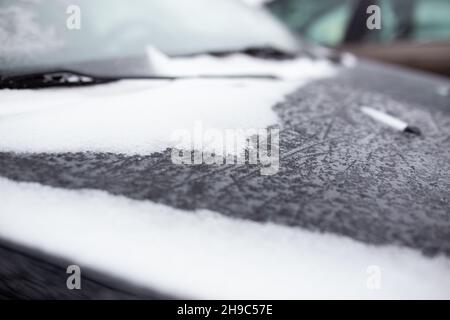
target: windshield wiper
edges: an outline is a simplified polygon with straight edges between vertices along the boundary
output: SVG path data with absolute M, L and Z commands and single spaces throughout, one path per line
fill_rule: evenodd
M 243 54 L 262 59 L 281 60 L 287 60 L 296 58 L 300 52 L 289 51 L 274 47 L 270 46 L 255 46 L 253 47 L 248 47 L 241 49 L 220 50 L 214 51 L 209 51 L 204 53 L 214 56 L 221 57 L 236 54 Z
M 205 53 L 213 56 L 224 57 L 235 54 L 243 54 L 262 59 L 277 60 L 289 60 L 294 59 L 302 55 L 312 59 L 325 59 L 335 63 L 342 64 L 343 55 L 342 54 L 334 50 L 310 44 L 302 44 L 298 51 L 289 51 L 270 46 L 254 47 L 250 47 L 242 49 L 234 50 L 212 51 Z
M 0 76 L 0 89 L 31 89 L 51 87 L 60 87 L 81 86 L 107 83 L 118 79 L 107 77 L 100 77 L 89 75 L 83 73 L 65 70 L 59 70 L 55 71 L 43 72 L 5 76 Z
M 226 79 L 267 79 L 278 80 L 279 78 L 273 75 L 247 74 L 225 75 L 205 75 L 185 76 L 129 75 L 107 76 L 100 76 L 88 74 L 76 71 L 64 70 L 51 71 L 5 76 L 0 76 L 0 89 L 34 89 L 56 87 L 73 87 L 103 84 L 123 80 L 167 80 L 190 79 L 194 78 L 217 79 L 225 78 Z

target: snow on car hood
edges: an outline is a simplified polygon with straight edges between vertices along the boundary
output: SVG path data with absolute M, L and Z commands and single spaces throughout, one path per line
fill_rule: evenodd
M 176 130 L 191 130 L 197 122 L 201 122 L 205 128 L 230 129 L 264 128 L 277 123 L 277 118 L 271 107 L 281 101 L 285 95 L 311 80 L 332 76 L 337 70 L 329 63 L 322 60 L 314 61 L 304 58 L 276 62 L 236 55 L 228 58 L 197 57 L 173 59 L 169 62 L 160 56 L 158 62 L 160 72 L 165 74 L 192 75 L 196 73 L 207 75 L 271 74 L 282 78 L 282 80 L 258 79 L 199 79 L 168 81 L 123 81 L 113 84 L 84 88 L 33 90 L 0 90 L 0 151 L 31 152 L 111 152 L 129 154 L 148 154 L 172 147 L 171 134 Z
M 416 250 L 395 246 L 374 246 L 341 236 L 308 231 L 303 228 L 231 218 L 220 212 L 201 209 L 189 211 L 147 200 L 135 200 L 105 192 L 87 189 L 71 190 L 46 186 L 41 183 L 26 183 L 0 178 L 0 233 L 2 237 L 65 259 L 71 263 L 103 272 L 137 284 L 185 297 L 214 298 L 450 298 L 449 261 L 444 257 L 427 258 Z M 185 74 L 202 73 L 248 72 L 275 73 L 282 81 L 248 79 L 244 80 L 200 79 L 173 81 L 127 81 L 85 88 L 34 90 L 0 90 L 0 152 L 54 153 L 61 152 L 109 152 L 129 154 L 149 154 L 172 147 L 168 137 L 173 129 L 191 129 L 196 120 L 211 128 L 263 128 L 279 122 L 272 108 L 288 93 L 313 79 L 332 76 L 337 71 L 326 62 L 303 59 L 275 63 L 257 59 L 234 56 L 222 61 L 231 65 L 226 68 L 210 57 L 184 58 L 168 64 L 160 64 L 161 72 L 172 72 L 175 65 Z M 79 170 L 90 170 L 80 165 Z M 123 178 L 119 172 L 115 179 Z
M 139 286 L 145 286 L 183 297 L 218 299 L 340 299 L 344 298 L 365 299 L 449 298 L 450 280 L 447 276 L 450 264 L 444 257 L 428 259 L 414 250 L 395 247 L 374 247 L 335 235 L 321 234 L 273 224 L 265 224 L 231 218 L 206 210 L 201 210 L 191 213 L 148 201 L 136 201 L 92 190 L 76 191 L 63 190 L 33 184 L 12 182 L 0 178 L 1 199 L 0 206 L 0 232 L 4 237 L 64 258 L 73 263 L 119 277 Z

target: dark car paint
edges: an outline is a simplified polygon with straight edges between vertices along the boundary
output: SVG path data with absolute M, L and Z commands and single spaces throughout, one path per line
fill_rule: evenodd
M 313 82 L 297 90 L 273 107 L 281 122 L 281 171 L 275 176 L 260 176 L 257 166 L 227 167 L 201 166 L 176 166 L 171 163 L 169 150 L 147 156 L 130 156 L 108 153 L 21 154 L 0 152 L 0 176 L 16 181 L 36 183 L 66 189 L 96 189 L 138 200 L 149 200 L 177 208 L 187 210 L 186 214 L 194 214 L 194 209 L 209 209 L 231 217 L 287 225 L 314 231 L 334 233 L 373 245 L 396 245 L 410 248 L 431 256 L 441 255 L 450 256 L 450 97 L 439 93 L 440 89 L 450 87 L 450 80 L 374 63 L 365 62 L 352 69 L 344 69 L 334 78 Z M 0 295 L 11 297 L 43 298 L 52 297 L 53 285 L 46 286 L 46 277 L 56 277 L 45 270 L 45 266 L 35 269 L 32 262 L 23 255 L 3 249 L 0 253 L 13 267 L 15 263 L 25 266 L 10 287 L 8 269 L 0 268 Z M 420 127 L 423 133 L 421 137 L 394 131 L 370 120 L 358 111 L 361 105 L 384 109 Z M 40 290 L 24 290 L 33 272 L 40 274 Z M 83 298 L 97 298 L 102 296 L 95 289 L 83 291 Z M 121 298 L 123 293 L 108 291 L 108 298 Z M 54 258 L 46 256 L 39 260 L 51 264 Z M 139 292 L 132 292 L 132 296 L 149 297 Z M 63 291 L 60 297 L 68 296 Z

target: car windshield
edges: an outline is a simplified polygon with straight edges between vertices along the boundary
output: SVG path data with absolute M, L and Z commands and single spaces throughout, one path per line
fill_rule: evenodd
M 248 6 L 239 0 L 111 0 L 3 0 L 0 3 L 0 72 L 16 72 L 54 68 L 81 66 L 91 71 L 130 72 L 137 68 L 143 68 L 137 61 L 144 56 L 147 48 L 152 47 L 169 56 L 189 55 L 207 52 L 227 52 L 259 47 L 269 47 L 284 51 L 295 52 L 299 46 L 290 33 L 265 11 Z

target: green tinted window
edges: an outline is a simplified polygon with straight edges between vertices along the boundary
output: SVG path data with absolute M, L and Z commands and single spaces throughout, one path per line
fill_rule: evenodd
M 372 42 L 387 42 L 397 40 L 420 40 L 429 41 L 450 39 L 450 0 L 378 0 L 381 7 L 381 13 L 382 30 L 367 32 L 364 40 Z
M 413 32 L 411 36 L 412 39 L 421 40 L 443 40 L 450 39 L 450 0 L 416 0 L 416 5 L 413 18 L 413 26 L 414 24 Z
M 332 46 L 337 45 L 342 42 L 345 35 L 346 27 L 348 23 L 350 15 L 350 10 L 345 4 L 341 4 L 331 11 L 324 15 L 313 23 L 308 27 L 305 34 L 307 38 L 313 39 L 322 44 Z
M 364 41 L 371 42 L 387 42 L 392 41 L 400 37 L 399 30 L 402 30 L 401 24 L 403 24 L 400 20 L 404 18 L 400 16 L 399 11 L 402 12 L 402 9 L 399 10 L 398 7 L 394 7 L 392 0 L 378 0 L 376 4 L 380 6 L 381 12 L 381 30 L 363 30 L 365 34 Z M 399 6 L 403 2 L 412 0 L 393 0 L 398 2 L 394 5 Z
M 309 40 L 330 46 L 339 44 L 343 39 L 351 15 L 352 7 L 352 0 L 322 0 L 318 1 L 304 0 L 277 0 L 270 4 L 269 7 L 273 13 L 281 18 L 292 29 L 296 32 Z
M 445 40 L 450 39 L 450 0 L 375 0 L 371 1 L 353 0 L 276 0 L 268 5 L 271 11 L 281 18 L 295 32 L 308 40 L 331 46 L 339 45 L 344 41 L 386 43 L 401 40 L 417 40 L 422 41 Z M 363 3 L 380 5 L 381 11 L 381 30 L 367 30 L 364 18 L 368 18 L 364 9 L 358 13 L 357 5 Z M 361 17 L 364 17 L 352 30 L 347 30 L 349 25 Z M 356 39 L 350 40 L 346 38 L 348 31 L 356 32 Z

